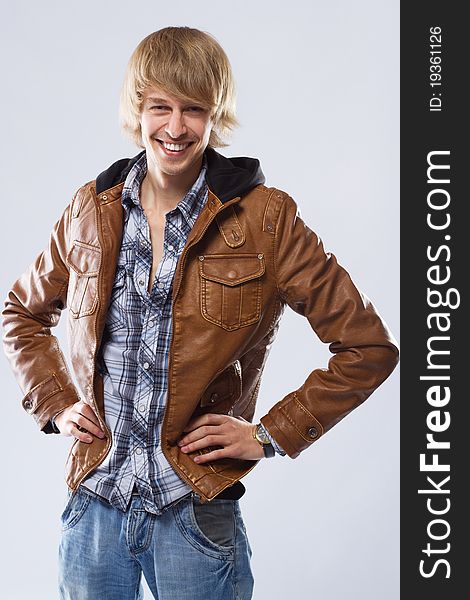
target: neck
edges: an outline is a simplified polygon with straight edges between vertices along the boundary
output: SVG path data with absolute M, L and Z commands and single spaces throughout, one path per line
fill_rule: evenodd
M 154 165 L 148 164 L 148 168 L 147 173 L 142 183 L 141 192 L 141 202 L 144 209 L 148 208 L 157 209 L 159 213 L 165 213 L 173 210 L 180 201 L 192 187 L 199 175 L 202 164 L 202 158 L 184 173 L 176 175 L 171 175 L 163 172 Z

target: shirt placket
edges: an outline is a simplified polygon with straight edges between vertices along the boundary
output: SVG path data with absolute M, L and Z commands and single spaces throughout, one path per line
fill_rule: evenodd
M 163 391 L 160 384 L 161 378 L 157 378 L 157 353 L 164 306 L 170 291 L 169 286 L 165 285 L 165 277 L 159 279 L 157 274 L 150 293 L 148 287 L 152 263 L 151 244 L 149 227 L 143 211 L 139 207 L 136 232 L 136 257 L 133 275 L 134 286 L 140 298 L 142 307 L 142 317 L 140 342 L 137 357 L 138 362 L 136 392 L 134 399 L 130 451 L 133 458 L 134 474 L 147 477 L 148 467 L 148 437 L 152 438 L 152 448 L 156 441 L 152 433 L 160 419 L 164 407 L 152 401 L 161 397 Z M 165 265 L 168 258 L 164 247 L 160 272 L 167 272 Z

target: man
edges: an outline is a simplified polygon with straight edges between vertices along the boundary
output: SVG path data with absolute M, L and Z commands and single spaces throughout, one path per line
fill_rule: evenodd
M 294 199 L 276 188 L 267 187 L 257 159 L 224 157 L 213 148 L 224 146 L 224 138 L 235 125 L 233 80 L 229 61 L 219 44 L 209 35 L 195 29 L 170 27 L 149 35 L 138 45 L 129 63 L 120 100 L 123 127 L 143 151 L 134 158 L 120 160 L 79 189 L 52 232 L 48 247 L 9 292 L 4 311 L 5 349 L 24 393 L 23 406 L 42 430 L 75 437 L 67 462 L 68 501 L 61 518 L 63 531 L 59 552 L 60 598 L 77 599 L 142 599 L 142 571 L 155 598 L 180 600 L 252 598 L 251 552 L 238 502 L 245 489 L 240 481 L 261 459 L 279 453 L 295 458 L 367 398 L 396 366 L 398 353 L 395 341 L 369 300 L 356 289 L 348 274 L 301 219 Z M 258 423 L 252 424 L 262 372 L 286 305 L 304 316 L 333 354 L 327 368 L 313 370 L 301 387 L 280 399 Z M 76 389 L 50 327 L 56 324 L 64 307 L 69 309 L 70 354 L 80 391 Z

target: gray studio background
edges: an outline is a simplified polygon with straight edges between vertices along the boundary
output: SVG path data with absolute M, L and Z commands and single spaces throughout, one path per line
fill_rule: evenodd
M 117 120 L 117 100 L 125 65 L 136 44 L 150 32 L 168 25 L 189 25 L 211 32 L 227 51 L 236 74 L 240 126 L 224 154 L 259 156 L 269 184 L 285 189 L 296 199 L 306 222 L 317 231 L 398 335 L 399 196 L 398 173 L 399 114 L 398 110 L 399 0 L 261 1 L 236 3 L 140 0 L 137 4 L 121 1 L 2 1 L 1 38 L 1 270 L 0 301 L 5 297 L 10 285 L 45 246 L 51 228 L 76 189 L 120 157 L 136 155 L 138 149 L 120 135 Z M 396 600 L 399 596 L 399 421 L 398 370 L 366 402 L 296 460 L 278 457 L 261 463 L 243 480 L 248 489 L 241 503 L 253 552 L 256 600 L 312 599 L 333 600 Z M 2 399 L 1 440 L 1 597 L 5 600 L 55 600 L 60 516 L 65 499 L 64 465 L 71 438 L 43 435 L 20 406 L 21 394 L 2 353 L 0 357 Z M 313 367 L 326 366 L 329 354 L 302 318 L 287 310 L 266 367 L 256 417 L 261 417 L 273 404 L 302 383 Z M 57 333 L 65 345 L 65 315 Z

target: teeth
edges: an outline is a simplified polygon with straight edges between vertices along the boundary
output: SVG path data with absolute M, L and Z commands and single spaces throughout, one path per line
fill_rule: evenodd
M 184 144 L 174 144 L 163 142 L 163 146 L 167 149 L 173 151 L 179 151 L 183 150 L 190 145 L 188 144 L 190 143 Z

